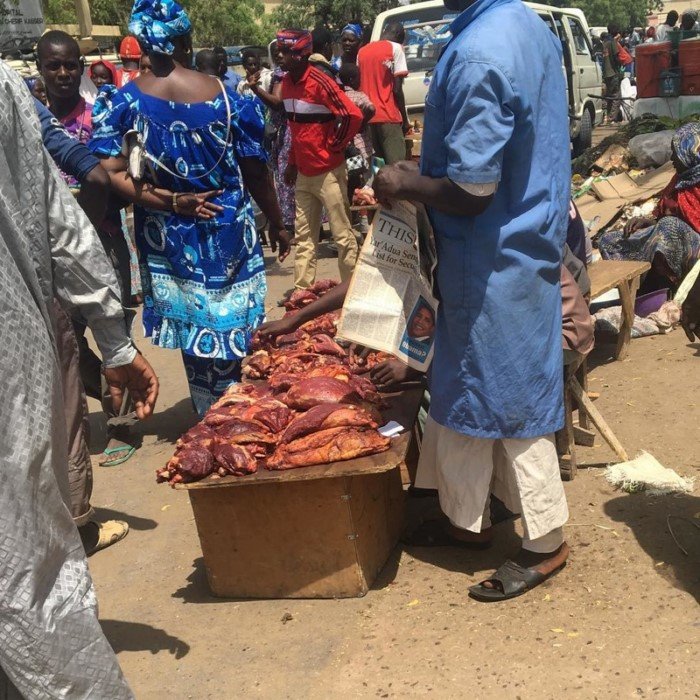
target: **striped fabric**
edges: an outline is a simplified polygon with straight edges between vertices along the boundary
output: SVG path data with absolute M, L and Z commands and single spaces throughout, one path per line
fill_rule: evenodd
M 282 96 L 292 135 L 292 152 L 289 163 L 295 165 L 301 173 L 310 177 L 331 171 L 344 162 L 344 150 L 359 130 L 363 119 L 362 113 L 348 98 L 336 82 L 317 69 L 309 66 L 300 80 L 296 84 L 288 73 L 282 81 Z

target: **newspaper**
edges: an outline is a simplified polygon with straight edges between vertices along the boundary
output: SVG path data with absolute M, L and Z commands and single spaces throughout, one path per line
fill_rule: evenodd
M 391 353 L 414 369 L 425 372 L 432 361 L 436 318 L 438 303 L 433 294 L 433 271 L 436 259 L 432 233 L 424 208 L 405 201 L 393 202 L 391 209 L 382 208 L 377 211 L 370 231 L 362 247 L 345 301 L 338 329 L 339 337 L 374 349 Z

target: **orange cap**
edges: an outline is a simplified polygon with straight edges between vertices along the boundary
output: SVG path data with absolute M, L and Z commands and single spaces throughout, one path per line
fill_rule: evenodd
M 141 58 L 142 54 L 141 48 L 137 39 L 132 36 L 127 36 L 121 42 L 119 50 L 119 56 L 123 58 L 136 60 Z

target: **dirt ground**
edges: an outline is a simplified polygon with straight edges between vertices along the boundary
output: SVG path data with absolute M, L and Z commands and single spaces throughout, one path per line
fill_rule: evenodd
M 373 589 L 363 598 L 339 600 L 221 600 L 210 596 L 188 495 L 155 483 L 154 470 L 169 458 L 176 438 L 194 422 L 179 353 L 154 349 L 141 339 L 139 344 L 161 376 L 161 396 L 156 416 L 142 426 L 143 446 L 132 460 L 118 468 L 95 468 L 94 504 L 102 517 L 124 518 L 133 529 L 125 541 L 89 560 L 98 590 L 101 621 L 138 699 L 233 698 L 417 697 L 579 698 L 699 697 L 700 631 L 700 496 L 654 498 L 615 492 L 605 481 L 602 468 L 613 457 L 606 447 L 577 448 L 584 467 L 566 488 L 571 514 L 566 536 L 573 552 L 563 573 L 522 598 L 491 606 L 468 599 L 467 589 L 518 549 L 518 523 L 500 526 L 494 548 L 480 554 L 451 549 L 396 549 Z M 683 475 L 700 475 L 700 344 L 690 345 L 681 330 L 669 335 L 633 340 L 629 360 L 611 363 L 608 345 L 595 350 L 590 389 L 601 393 L 597 405 L 630 453 L 645 449 Z M 270 263 L 270 301 L 291 285 L 291 263 Z M 93 456 L 105 446 L 102 418 L 92 403 Z M 335 276 L 335 260 L 325 258 L 320 265 L 320 276 Z M 409 520 L 430 503 L 409 503 Z M 666 526 L 669 514 L 674 533 L 687 556 L 675 544 Z

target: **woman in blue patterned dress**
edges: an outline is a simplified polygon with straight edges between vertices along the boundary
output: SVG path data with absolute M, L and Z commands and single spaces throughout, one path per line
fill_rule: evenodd
M 119 90 L 103 91 L 95 105 L 92 150 L 100 156 L 111 177 L 114 190 L 135 202 L 135 225 L 143 282 L 145 335 L 158 347 L 181 349 L 194 406 L 201 415 L 229 384 L 240 379 L 240 363 L 247 352 L 252 333 L 263 320 L 266 285 L 263 257 L 245 184 L 269 219 L 271 242 L 280 244 L 280 260 L 288 253 L 288 241 L 266 163 L 262 140 L 265 127 L 253 103 L 224 88 L 218 80 L 183 67 L 191 65 L 191 26 L 185 11 L 172 0 L 136 0 L 129 27 L 151 59 L 152 70 Z M 151 172 L 144 182 L 135 182 L 127 172 L 127 160 L 121 153 L 125 134 L 135 130 L 141 135 Z M 200 193 L 218 213 L 209 219 L 188 216 L 178 204 L 178 194 L 163 195 L 167 192 Z

